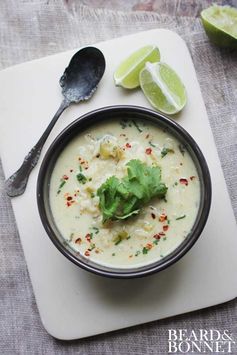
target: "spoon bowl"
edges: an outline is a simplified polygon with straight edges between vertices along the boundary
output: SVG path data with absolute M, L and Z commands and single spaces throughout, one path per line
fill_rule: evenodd
M 68 66 L 65 70 L 60 80 L 60 85 L 62 88 L 62 93 L 66 100 L 71 101 L 69 102 L 79 103 L 80 101 L 87 100 L 92 96 L 96 89 L 100 80 L 104 74 L 105 66 L 105 60 L 100 50 L 94 47 L 85 47 L 75 54 L 72 58 Z

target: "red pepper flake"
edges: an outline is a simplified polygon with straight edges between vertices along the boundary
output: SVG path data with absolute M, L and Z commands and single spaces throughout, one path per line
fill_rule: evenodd
M 165 236 L 165 233 L 164 232 L 160 232 L 159 235 L 161 236 Z
M 156 217 L 157 216 L 153 213 L 151 213 L 151 216 L 154 220 Z
M 66 203 L 68 208 L 69 207 L 71 206 L 71 202 L 68 202 Z
M 99 158 L 100 156 L 99 152 L 96 156 L 96 158 Z
M 68 180 L 70 178 L 66 175 L 63 175 L 62 179 L 64 180 Z
M 153 246 L 151 243 L 147 243 L 146 246 L 146 247 L 149 251 Z
M 167 220 L 167 215 L 164 213 L 162 213 L 159 217 L 159 221 L 161 222 L 165 222 L 163 221 Z
M 163 231 L 167 231 L 169 228 L 169 226 L 168 225 L 164 225 L 163 227 Z
M 148 156 L 149 155 L 152 153 L 152 149 L 151 148 L 147 148 L 145 152 Z
M 80 237 L 76 239 L 75 242 L 77 244 L 81 244 L 82 240 Z
M 134 255 L 129 255 L 129 258 L 132 258 L 133 256 Z
M 148 139 L 149 138 L 149 134 L 147 134 L 145 138 Z
M 73 169 L 70 169 L 70 172 L 73 172 Z
M 180 183 L 186 186 L 188 186 L 188 180 L 184 178 L 180 178 L 179 181 Z
M 89 243 L 91 240 L 91 236 L 89 232 L 88 234 L 86 234 L 85 238 Z
M 80 162 L 81 158 L 81 157 L 79 157 L 78 159 Z
M 90 254 L 89 250 L 86 250 L 84 254 L 86 256 L 90 256 Z
M 158 234 L 156 234 L 152 237 L 158 240 L 161 238 L 160 233 Z
M 71 195 L 70 197 L 69 195 L 67 198 L 67 201 L 71 201 L 72 199 Z
M 190 179 L 192 181 L 197 177 L 195 176 L 191 176 Z
M 131 148 L 131 144 L 130 143 L 126 143 L 126 147 L 129 148 Z

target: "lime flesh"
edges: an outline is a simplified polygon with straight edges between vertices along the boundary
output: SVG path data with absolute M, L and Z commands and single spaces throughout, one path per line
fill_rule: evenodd
M 219 6 L 215 4 L 210 7 L 206 9 L 201 12 L 201 17 L 204 28 L 206 33 L 212 42 L 222 47 L 237 48 L 237 9 L 229 6 Z
M 160 54 L 159 50 L 156 46 L 152 45 L 148 45 L 139 49 L 133 53 L 122 62 L 116 70 L 114 74 L 114 79 L 116 86 L 121 86 L 128 89 L 132 89 L 139 86 L 139 75 L 140 71 L 144 68 L 146 62 L 148 61 L 152 62 L 156 62 L 160 60 Z
M 147 62 L 144 69 L 140 73 L 140 85 L 146 97 L 149 101 L 153 107 L 162 112 L 168 114 L 174 114 L 182 110 L 185 105 L 187 100 L 186 95 L 186 91 L 184 86 L 181 80 L 174 70 L 166 64 L 161 62 L 155 63 L 151 63 Z

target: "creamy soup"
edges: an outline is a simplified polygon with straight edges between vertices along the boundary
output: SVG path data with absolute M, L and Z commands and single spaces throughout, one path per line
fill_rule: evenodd
M 95 124 L 74 138 L 64 149 L 57 160 L 53 171 L 50 183 L 50 205 L 55 222 L 66 243 L 75 250 L 95 262 L 108 266 L 126 268 L 148 264 L 165 257 L 181 244 L 190 231 L 195 221 L 199 207 L 200 193 L 200 183 L 195 165 L 190 155 L 183 145 L 170 133 L 146 121 L 119 120 Z M 154 197 L 142 205 L 132 215 L 122 219 L 104 218 L 98 189 L 112 176 L 121 181 L 128 175 L 128 165 L 133 159 L 147 169 L 160 169 L 162 186 L 165 187 L 165 195 L 161 197 Z

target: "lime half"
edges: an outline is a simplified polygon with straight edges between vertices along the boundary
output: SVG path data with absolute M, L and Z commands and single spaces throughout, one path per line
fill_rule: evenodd
M 207 34 L 211 41 L 218 45 L 222 47 L 237 48 L 237 9 L 229 6 L 219 6 L 215 4 L 210 7 L 206 9 L 201 12 L 201 17 L 204 28 Z
M 182 110 L 185 105 L 187 100 L 186 95 L 186 91 L 184 86 L 181 80 L 174 70 L 169 66 L 162 62 L 155 63 L 151 63 L 147 62 L 144 69 L 140 73 L 140 84 L 143 91 L 145 95 L 151 104 L 153 106 L 158 110 L 164 113 L 169 114 L 174 114 Z
M 156 62 L 160 60 L 160 54 L 159 50 L 156 46 L 152 45 L 148 45 L 141 48 L 134 52 L 121 63 L 114 73 L 114 79 L 116 86 L 121 86 L 128 89 L 132 89 L 139 86 L 139 75 L 140 71 L 144 68 L 146 62 L 148 61 L 152 62 Z

